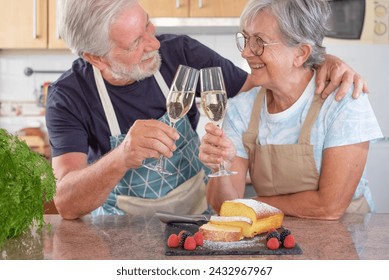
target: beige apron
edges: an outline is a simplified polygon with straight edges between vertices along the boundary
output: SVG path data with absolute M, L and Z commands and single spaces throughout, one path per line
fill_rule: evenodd
M 270 196 L 295 193 L 305 191 L 318 190 L 319 176 L 315 163 L 313 145 L 310 144 L 310 134 L 318 114 L 324 101 L 319 95 L 315 95 L 303 125 L 301 131 L 297 144 L 271 145 L 259 145 L 258 136 L 258 130 L 260 122 L 261 109 L 265 98 L 266 90 L 263 86 L 255 101 L 247 132 L 243 133 L 243 142 L 249 156 L 249 171 L 253 186 L 259 196 Z M 352 202 L 347 211 L 360 212 L 366 213 L 366 205 L 369 211 L 365 197 L 363 197 Z
M 208 207 L 205 195 L 204 171 L 202 170 L 198 174 L 168 193 L 168 194 L 162 197 L 154 199 L 146 199 L 129 196 L 117 196 L 117 204 L 119 208 L 128 213 L 135 215 L 151 215 L 158 211 L 165 211 L 182 214 L 202 214 Z
M 139 176 L 133 176 L 133 171 L 137 174 L 143 173 L 144 178 L 153 178 L 153 184 L 157 185 L 164 184 L 165 180 L 162 175 L 160 176 L 153 171 L 149 170 L 144 167 L 139 168 L 135 171 L 129 170 L 125 176 L 110 195 L 107 201 L 103 206 L 99 208 L 96 214 L 121 214 L 117 208 L 127 213 L 134 215 L 151 215 L 157 211 L 162 210 L 182 214 L 200 214 L 208 209 L 205 193 L 205 182 L 204 184 L 205 173 L 199 162 L 198 167 L 194 168 L 198 173 L 192 176 L 193 171 L 184 173 L 184 170 L 178 170 L 180 178 L 185 178 L 185 181 L 166 194 L 162 194 L 158 197 L 152 198 L 145 198 L 128 195 L 128 186 L 132 184 L 138 184 L 144 179 L 139 179 Z M 122 142 L 120 141 L 126 136 L 121 134 L 118 122 L 111 102 L 100 72 L 97 68 L 93 67 L 97 87 L 103 106 L 111 133 L 111 145 L 113 149 Z M 154 76 L 162 92 L 167 96 L 169 89 L 160 73 L 158 71 Z M 181 122 L 187 122 L 181 127 L 184 127 L 188 137 L 192 137 L 195 132 L 189 131 L 190 124 L 187 119 L 182 119 Z M 199 144 L 192 143 L 187 145 L 183 149 L 197 149 Z M 152 185 L 145 185 L 144 188 L 150 188 Z M 174 156 L 179 158 L 176 152 Z M 188 154 L 182 156 L 186 158 Z M 181 128 L 176 127 L 178 131 Z M 160 179 L 156 178 L 157 175 Z M 167 116 L 163 116 L 162 119 Z

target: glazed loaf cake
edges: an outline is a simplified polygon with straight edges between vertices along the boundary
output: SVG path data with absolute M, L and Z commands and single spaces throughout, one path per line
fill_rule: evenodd
M 271 229 L 276 229 L 281 227 L 282 225 L 284 215 L 282 211 L 265 203 L 250 199 L 237 199 L 226 201 L 221 205 L 220 216 L 212 216 L 208 223 L 200 227 L 200 231 L 202 231 L 205 240 L 220 241 L 235 241 L 239 240 L 243 237 L 247 237 L 249 238 L 261 233 L 265 233 Z M 229 237 L 228 239 L 223 237 L 223 232 L 227 227 L 229 231 L 240 231 L 241 235 L 240 239 Z

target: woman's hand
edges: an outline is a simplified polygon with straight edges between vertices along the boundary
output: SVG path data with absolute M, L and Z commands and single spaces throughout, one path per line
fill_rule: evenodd
M 336 94 L 336 100 L 341 100 L 345 95 L 354 82 L 353 98 L 358 98 L 362 92 L 367 93 L 369 92 L 366 81 L 357 73 L 350 67 L 340 59 L 332 55 L 327 54 L 325 60 L 323 64 L 317 68 L 316 85 L 316 93 L 321 94 L 324 99 L 335 90 L 339 87 L 339 88 Z
M 224 160 L 227 168 L 236 154 L 236 149 L 232 142 L 224 133 L 222 129 L 211 123 L 209 123 L 205 126 L 206 134 L 203 136 L 199 150 L 199 159 L 207 166 L 213 170 L 218 170 L 220 163 Z

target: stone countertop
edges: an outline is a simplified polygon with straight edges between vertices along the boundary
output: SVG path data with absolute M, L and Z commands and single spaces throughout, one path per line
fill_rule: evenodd
M 333 260 L 366 259 L 385 260 L 389 259 L 389 214 L 369 214 L 365 215 L 347 214 L 339 221 L 323 221 L 285 217 L 283 225 L 294 233 L 296 241 L 304 252 L 300 255 L 244 255 L 166 256 L 164 250 L 165 244 L 164 237 L 165 225 L 155 217 L 107 216 L 100 216 L 96 217 L 88 216 L 78 220 L 64 220 L 58 215 L 45 215 L 46 226 L 40 231 L 33 228 L 18 238 L 7 240 L 1 249 L 0 259 L 85 259 L 92 260 L 119 259 L 123 260 L 190 259 L 252 259 L 285 260 L 289 259 L 302 260 Z

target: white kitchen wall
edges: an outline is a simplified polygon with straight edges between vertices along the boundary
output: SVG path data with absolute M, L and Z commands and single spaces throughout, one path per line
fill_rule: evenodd
M 24 68 L 29 67 L 35 70 L 49 70 L 62 71 L 68 69 L 75 57 L 70 52 L 64 51 L 41 51 L 33 50 L 29 51 L 15 50 L 0 50 L 0 101 L 35 101 L 34 90 L 40 90 L 40 86 L 46 81 L 50 82 L 58 78 L 60 74 L 45 74 L 35 73 L 30 76 L 26 76 L 24 73 Z

